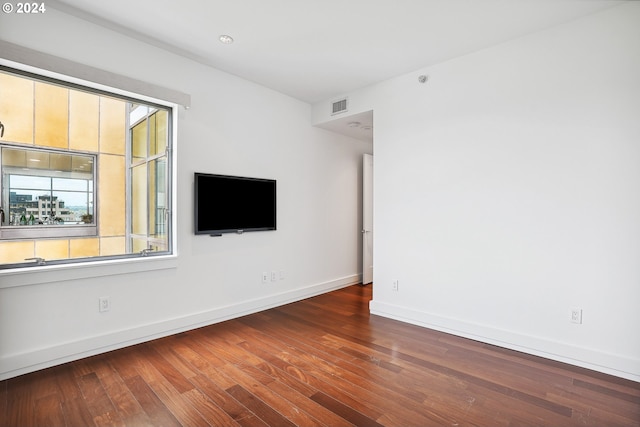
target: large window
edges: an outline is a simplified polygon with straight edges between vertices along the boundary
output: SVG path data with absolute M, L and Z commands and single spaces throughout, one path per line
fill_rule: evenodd
M 100 258 L 118 258 L 172 253 L 171 230 L 171 184 L 172 108 L 73 85 L 7 69 L 0 68 L 0 268 L 11 268 L 44 264 L 78 262 Z

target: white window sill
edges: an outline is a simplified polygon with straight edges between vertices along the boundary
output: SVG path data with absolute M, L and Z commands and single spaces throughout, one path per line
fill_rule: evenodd
M 123 259 L 94 261 L 71 264 L 46 265 L 5 270 L 0 270 L 0 289 L 15 287 L 41 284 L 96 277 L 101 277 L 157 270 L 172 269 L 177 268 L 177 255 L 140 257 Z

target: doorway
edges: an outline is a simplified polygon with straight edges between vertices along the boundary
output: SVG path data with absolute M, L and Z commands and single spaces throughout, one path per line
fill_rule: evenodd
M 369 154 L 363 154 L 362 192 L 362 284 L 366 285 L 373 282 L 373 155 Z

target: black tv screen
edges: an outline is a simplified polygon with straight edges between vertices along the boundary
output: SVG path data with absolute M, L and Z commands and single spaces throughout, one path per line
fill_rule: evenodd
M 251 231 L 276 230 L 276 180 L 200 173 L 195 173 L 195 234 L 201 234 L 218 235 L 224 233 L 239 233 Z

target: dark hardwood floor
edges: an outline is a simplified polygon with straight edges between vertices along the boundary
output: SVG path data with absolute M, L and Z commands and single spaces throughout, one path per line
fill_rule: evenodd
M 548 426 L 640 426 L 640 383 L 638 383 L 367 314 L 372 287 L 353 286 L 264 312 L 82 360 L 0 382 L 0 426 L 214 426 L 454 426 L 471 425 L 490 426 L 523 425 Z

